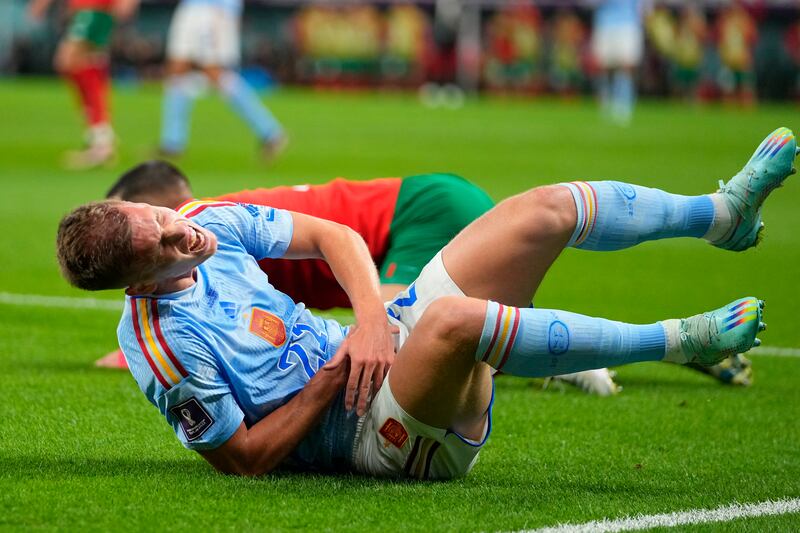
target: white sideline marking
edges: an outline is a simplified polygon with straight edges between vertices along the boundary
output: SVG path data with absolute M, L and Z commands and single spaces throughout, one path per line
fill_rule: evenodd
M 0 292 L 0 304 L 54 308 L 79 309 L 110 311 L 121 313 L 124 306 L 124 302 L 88 297 L 66 297 Z M 326 319 L 332 319 L 337 320 L 341 323 L 346 324 L 353 321 L 345 317 L 338 316 L 332 313 L 326 312 L 315 312 L 315 316 Z
M 84 309 L 94 309 L 121 312 L 123 308 L 123 303 L 118 301 L 98 299 L 89 297 L 84 298 L 70 297 L 49 296 L 28 294 L 20 294 L 0 292 L 0 304 L 57 308 Z
M 747 355 L 753 354 L 756 355 L 767 355 L 783 357 L 800 357 L 800 349 L 796 348 L 777 347 L 765 346 L 760 346 L 750 350 Z
M 57 308 L 82 309 L 92 309 L 121 312 L 124 304 L 120 301 L 100 299 L 88 297 L 66 297 L 0 292 L 0 304 Z M 748 354 L 800 358 L 800 348 L 764 346 L 760 346 L 751 350 Z M 327 313 L 315 313 L 321 317 L 334 317 L 334 315 Z
M 520 533 L 577 533 L 581 532 L 602 533 L 643 530 L 659 527 L 672 527 L 697 524 L 720 522 L 728 522 L 735 519 L 796 513 L 800 512 L 800 498 L 748 504 L 733 504 L 713 509 L 703 509 L 652 515 L 639 515 L 632 517 L 610 520 L 606 519 L 579 524 L 567 524 L 543 528 Z

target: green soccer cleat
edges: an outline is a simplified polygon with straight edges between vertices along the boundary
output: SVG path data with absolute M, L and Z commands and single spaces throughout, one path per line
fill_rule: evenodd
M 761 216 L 762 204 L 773 189 L 781 186 L 784 180 L 796 171 L 792 164 L 798 152 L 795 136 L 789 128 L 779 128 L 767 137 L 758 148 L 743 169 L 725 184 L 720 179 L 720 188 L 718 192 L 722 194 L 731 213 L 733 226 L 726 236 L 712 244 L 718 247 L 734 251 L 743 251 L 757 244 L 764 225 Z
M 752 297 L 747 297 L 735 301 L 719 309 L 680 320 L 680 352 L 685 360 L 675 362 L 694 363 L 706 366 L 715 365 L 727 357 L 747 351 L 754 346 L 760 345 L 760 340 L 756 338 L 757 333 L 767 328 L 762 321 L 764 302 Z

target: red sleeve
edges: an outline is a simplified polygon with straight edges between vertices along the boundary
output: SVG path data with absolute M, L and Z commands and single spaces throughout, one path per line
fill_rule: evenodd
M 359 233 L 366 242 L 373 260 L 379 265 L 382 261 L 388 247 L 389 231 L 402 181 L 402 178 L 383 178 L 359 182 L 338 178 L 323 185 L 286 186 L 242 191 L 223 195 L 215 198 L 221 200 L 270 206 L 311 215 L 346 225 Z M 274 287 L 290 296 L 296 301 L 305 303 L 309 307 L 324 309 L 335 307 L 350 307 L 350 302 L 325 262 L 320 260 L 267 260 L 258 262 Z

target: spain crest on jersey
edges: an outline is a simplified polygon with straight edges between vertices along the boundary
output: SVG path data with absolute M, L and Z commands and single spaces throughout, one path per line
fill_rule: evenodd
M 286 330 L 283 321 L 275 315 L 264 310 L 254 307 L 252 313 L 249 331 L 262 338 L 271 344 L 277 347 L 283 345 L 286 340 Z

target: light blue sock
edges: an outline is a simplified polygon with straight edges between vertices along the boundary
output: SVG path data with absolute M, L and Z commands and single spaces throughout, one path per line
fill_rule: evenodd
M 220 78 L 220 90 L 227 101 L 235 111 L 247 124 L 256 135 L 261 142 L 266 141 L 282 134 L 282 127 L 275 118 L 263 104 L 258 95 L 237 72 L 226 72 Z
M 162 106 L 162 119 L 160 147 L 164 150 L 175 152 L 181 152 L 185 149 L 188 139 L 189 124 L 191 112 L 196 93 L 196 80 L 192 74 L 169 77 L 165 84 L 165 89 Z
M 612 99 L 611 74 L 607 72 L 603 72 L 599 77 L 597 84 L 597 89 L 601 106 L 604 113 L 610 112 Z
M 664 358 L 666 351 L 666 335 L 664 327 L 659 323 L 647 325 L 634 325 L 555 310 L 510 307 L 489 301 L 484 325 L 475 360 L 485 362 L 499 371 L 517 376 L 530 377 L 545 377 L 644 361 L 657 361 Z
M 624 249 L 645 241 L 677 237 L 703 237 L 710 228 L 714 218 L 714 203 L 709 195 L 697 196 L 685 196 L 672 194 L 656 189 L 612 181 L 595 182 L 574 182 L 562 184 L 570 189 L 576 204 L 578 216 L 576 228 L 567 246 L 590 250 L 606 251 Z
M 612 97 L 615 115 L 622 120 L 628 120 L 632 115 L 636 96 L 634 79 L 630 73 L 624 70 L 618 70 L 613 74 L 612 89 Z

